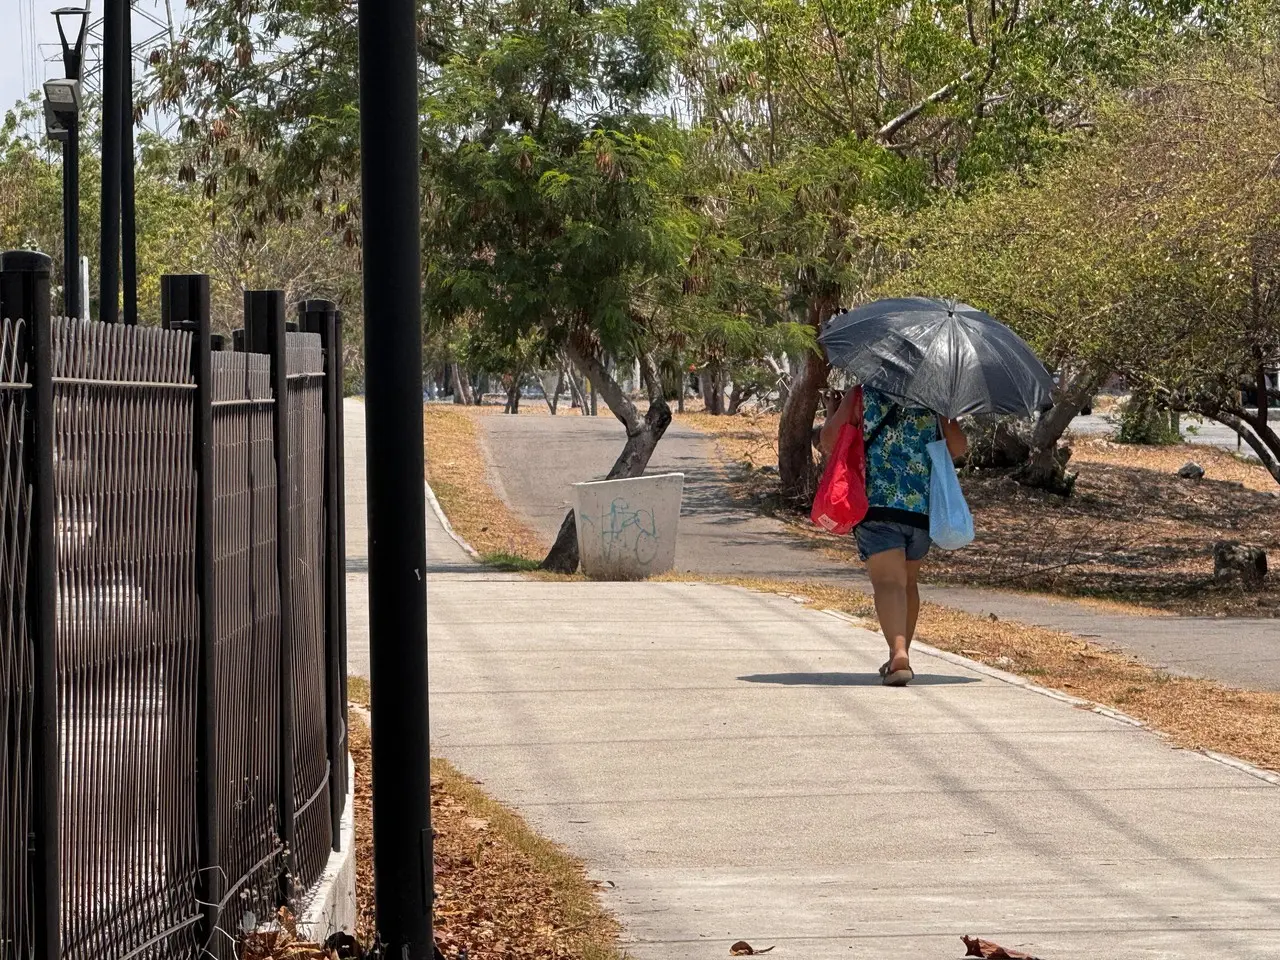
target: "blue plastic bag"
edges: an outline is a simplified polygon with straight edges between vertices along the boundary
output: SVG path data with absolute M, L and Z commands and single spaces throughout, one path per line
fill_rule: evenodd
M 929 506 L 930 537 L 934 544 L 945 550 L 957 550 L 971 543 L 974 538 L 974 526 L 972 516 L 963 495 L 956 470 L 945 440 L 937 440 L 927 445 L 931 463 L 930 499 Z

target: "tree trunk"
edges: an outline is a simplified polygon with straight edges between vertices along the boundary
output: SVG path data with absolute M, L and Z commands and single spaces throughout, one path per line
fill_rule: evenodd
M 1280 437 L 1270 423 L 1264 406 L 1256 416 L 1242 416 L 1238 413 L 1219 411 L 1211 415 L 1211 418 L 1234 430 L 1249 444 L 1273 478 L 1280 484 Z
M 755 393 L 753 388 L 735 382 L 730 395 L 728 406 L 726 412 L 730 416 L 736 416 L 740 411 L 742 405 L 746 402 L 754 397 Z
M 671 422 L 671 411 L 661 392 L 660 381 L 653 369 L 651 357 L 642 359 L 646 371 L 644 379 L 649 391 L 650 406 L 643 418 L 617 382 L 605 372 L 603 364 L 585 347 L 578 347 L 571 342 L 569 350 L 574 363 L 585 372 L 594 388 L 598 384 L 607 404 L 626 429 L 627 439 L 622 451 L 604 480 L 635 478 L 643 474 L 656 447 Z M 571 509 L 565 517 L 555 542 L 541 565 L 542 569 L 570 575 L 578 570 L 579 558 L 575 514 Z
M 506 389 L 506 402 L 504 408 L 504 414 L 517 415 L 519 412 L 519 407 L 521 396 L 520 384 L 522 376 L 518 373 L 512 376 L 511 384 Z
M 547 397 L 544 389 L 544 398 L 546 401 L 551 415 L 555 416 L 557 412 L 559 396 L 564 387 L 565 373 L 562 366 L 559 370 L 555 388 L 550 397 Z
M 1064 377 L 1055 391 L 1053 407 L 1040 415 L 1030 433 L 1026 460 L 1015 475 L 1015 479 L 1025 486 L 1046 490 L 1068 497 L 1074 489 L 1075 475 L 1067 473 L 1066 467 L 1072 453 L 1069 448 L 1059 446 L 1059 442 L 1073 420 L 1090 400 L 1094 392 L 1110 375 L 1110 370 L 1085 370 L 1077 374 Z
M 596 384 L 596 377 L 600 374 L 604 374 L 604 368 L 601 366 L 598 374 L 592 375 L 588 377 L 589 402 L 589 412 L 590 416 L 595 417 L 599 416 L 598 409 L 598 396 Z
M 452 370 L 454 385 L 454 402 L 458 404 L 472 405 L 475 401 L 471 381 L 465 369 L 459 363 L 453 363 Z
M 571 399 L 571 409 L 582 409 L 584 416 L 587 411 L 587 407 L 580 373 L 567 357 L 562 360 L 562 369 L 566 371 L 567 378 Z
M 779 406 L 785 406 L 790 389 L 791 378 L 789 370 L 777 359 L 771 356 L 765 356 L 764 362 L 774 374 Z
M 824 355 L 815 352 L 802 357 L 799 373 L 795 376 L 780 418 L 778 439 L 780 495 L 798 506 L 811 500 L 816 488 L 814 462 L 812 455 L 812 433 L 822 388 L 826 383 L 829 372 L 829 365 Z

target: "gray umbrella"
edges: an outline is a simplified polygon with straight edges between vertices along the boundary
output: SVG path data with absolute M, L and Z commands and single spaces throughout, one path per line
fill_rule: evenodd
M 985 413 L 1032 415 L 1051 406 L 1052 378 L 1030 347 L 1010 329 L 976 308 L 958 302 L 915 297 L 878 301 L 835 316 L 819 339 L 832 365 L 843 370 L 859 382 L 908 403 L 921 406 L 949 418 Z

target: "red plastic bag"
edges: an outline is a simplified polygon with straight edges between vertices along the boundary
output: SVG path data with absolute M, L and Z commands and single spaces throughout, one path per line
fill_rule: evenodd
M 864 518 L 868 510 L 861 387 L 851 423 L 841 427 L 834 450 L 829 458 L 816 494 L 810 518 L 815 524 L 836 535 L 846 535 Z

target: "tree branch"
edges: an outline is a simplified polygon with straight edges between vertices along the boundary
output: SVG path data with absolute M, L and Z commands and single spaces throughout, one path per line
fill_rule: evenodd
M 612 377 L 591 347 L 585 343 L 585 338 L 581 333 L 569 336 L 565 347 L 567 355 L 599 391 L 610 409 L 625 428 L 629 437 L 637 435 L 644 426 L 638 411 L 616 380 Z
M 972 80 L 979 72 L 978 68 L 974 68 L 937 90 L 902 113 L 881 127 L 877 133 L 877 140 L 887 141 L 905 126 L 914 120 L 929 106 L 950 99 L 960 87 Z

